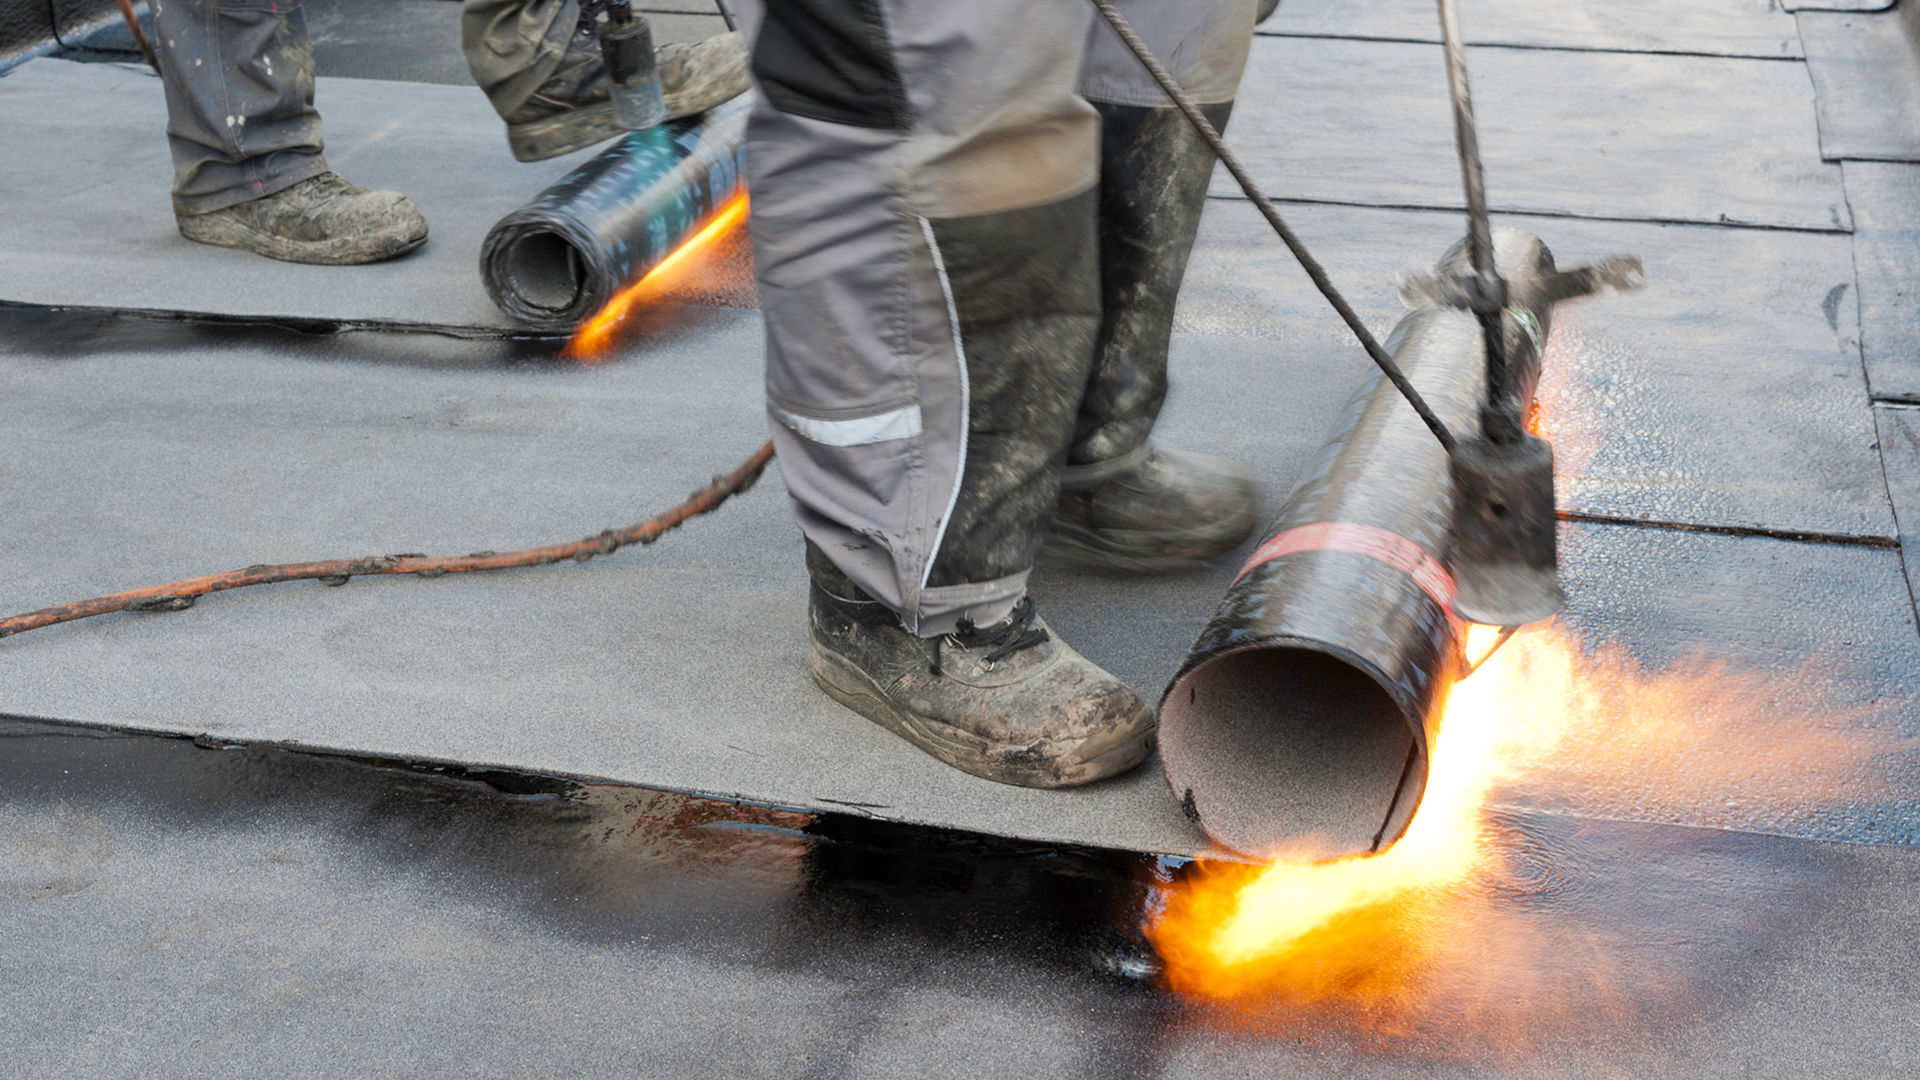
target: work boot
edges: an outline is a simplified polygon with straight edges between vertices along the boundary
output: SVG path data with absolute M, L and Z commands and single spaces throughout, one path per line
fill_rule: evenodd
M 175 214 L 179 230 L 184 237 L 199 242 L 242 249 L 283 261 L 332 265 L 364 264 L 394 258 L 419 248 L 427 240 L 428 224 L 409 199 L 397 192 L 364 190 L 328 170 L 270 195 L 203 214 Z
M 809 543 L 811 668 L 815 681 L 836 700 L 951 765 L 978 776 L 1013 785 L 1050 789 L 1085 784 L 1132 769 L 1152 751 L 1156 727 L 1155 712 L 1125 685 L 1058 639 L 1034 612 L 1031 599 L 1023 598 L 1006 621 L 980 628 L 963 619 L 954 633 L 925 639 L 904 629 L 895 613 L 863 592 Z
M 616 120 L 610 98 L 610 83 L 596 37 L 575 35 L 556 71 L 526 102 L 506 116 L 509 145 L 517 161 L 529 162 L 553 158 L 627 133 Z M 673 42 L 659 46 L 654 53 L 668 120 L 705 112 L 748 90 L 748 57 L 742 35 L 735 30 L 692 43 Z
M 1061 560 L 1095 567 L 1137 573 L 1161 573 L 1195 565 L 1233 550 L 1246 540 L 1259 522 L 1261 491 L 1251 472 L 1239 463 L 1217 457 L 1145 447 L 1108 462 L 1068 468 L 1045 553 Z

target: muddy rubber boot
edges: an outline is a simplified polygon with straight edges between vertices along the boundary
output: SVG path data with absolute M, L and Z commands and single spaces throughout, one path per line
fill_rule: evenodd
M 816 682 L 831 697 L 950 765 L 972 774 L 1011 785 L 1041 788 L 1076 786 L 1125 772 L 1143 761 L 1154 748 L 1155 712 L 1125 685 L 1060 641 L 1034 613 L 1030 599 L 1022 599 L 1008 621 L 980 629 L 963 620 L 955 633 L 924 639 L 904 629 L 893 611 L 863 593 L 809 543 L 811 669 Z
M 1233 550 L 1245 541 L 1259 523 L 1261 490 L 1251 471 L 1241 464 L 1224 458 L 1145 447 L 1115 461 L 1066 469 L 1058 510 L 1044 551 L 1048 556 L 1077 564 L 1134 573 L 1161 573 L 1194 566 Z
M 1176 300 L 1201 217 L 1214 164 L 1211 153 L 1178 110 L 1095 103 L 1102 120 L 1100 199 L 1100 262 L 1102 314 L 1095 356 L 1063 475 L 1061 495 L 1044 552 L 1064 561 L 1136 573 L 1166 572 L 1206 561 L 1238 546 L 1258 523 L 1260 491 L 1248 469 L 1224 459 L 1152 448 L 1147 442 L 1167 393 L 1167 360 Z M 1231 102 L 1201 106 L 1212 123 L 1223 130 L 1231 112 Z
M 576 34 L 556 71 L 526 102 L 506 116 L 509 145 L 517 161 L 542 161 L 626 134 L 627 130 L 616 121 L 610 99 L 609 82 L 596 37 Z M 669 42 L 654 50 L 668 120 L 702 113 L 747 91 L 749 84 L 747 51 L 741 33 L 728 32 L 693 43 Z
M 408 198 L 393 191 L 372 191 L 358 187 L 330 171 L 313 176 L 276 193 L 203 214 L 175 214 L 181 235 L 201 243 L 237 248 L 283 261 L 330 265 L 364 264 L 389 259 L 414 251 L 427 240 L 429 226 Z

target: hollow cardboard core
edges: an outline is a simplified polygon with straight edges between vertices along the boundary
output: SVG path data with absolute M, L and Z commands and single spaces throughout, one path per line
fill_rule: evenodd
M 582 260 L 572 244 L 559 234 L 548 232 L 530 232 L 513 241 L 507 253 L 507 278 L 519 300 L 529 306 L 563 314 L 580 301 L 586 285 Z
M 1214 842 L 1251 857 L 1328 858 L 1384 848 L 1403 832 L 1425 782 L 1426 760 L 1418 751 L 1409 719 L 1369 674 L 1331 654 L 1298 647 L 1250 648 L 1214 657 L 1178 680 L 1161 708 L 1160 754 L 1175 796 Z

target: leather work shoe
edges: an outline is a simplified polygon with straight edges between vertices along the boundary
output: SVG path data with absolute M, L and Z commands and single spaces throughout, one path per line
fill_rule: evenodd
M 576 35 L 556 71 L 527 102 L 507 117 L 509 145 L 517 161 L 547 160 L 627 133 L 615 119 L 610 97 L 609 81 L 596 38 Z M 693 43 L 669 42 L 655 49 L 656 66 L 669 121 L 707 111 L 748 90 L 748 56 L 742 35 L 734 30 Z
M 1058 508 L 1043 552 L 1062 560 L 1095 567 L 1142 573 L 1166 572 L 1194 565 L 1234 550 L 1251 534 L 1259 520 L 1261 491 L 1251 472 L 1239 463 L 1217 457 L 1146 447 L 1110 461 L 1066 469 Z
M 863 593 L 809 544 L 811 669 L 816 682 L 833 698 L 956 768 L 1001 783 L 1040 788 L 1076 786 L 1121 773 L 1140 763 L 1153 749 L 1157 722 L 1153 710 L 1121 682 L 1059 640 L 1033 612 L 1031 601 L 1024 598 L 1008 621 L 982 629 L 963 621 L 958 632 L 924 639 L 906 630 L 892 611 Z
M 428 238 L 428 224 L 409 199 L 397 192 L 364 190 L 330 171 L 310 177 L 274 194 L 203 214 L 175 215 L 181 235 L 197 242 L 242 249 L 282 261 L 335 265 L 363 264 L 394 258 L 419 248 Z

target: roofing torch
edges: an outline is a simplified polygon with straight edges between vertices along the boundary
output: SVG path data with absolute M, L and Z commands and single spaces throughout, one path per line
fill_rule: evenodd
M 581 7 L 581 28 L 597 34 L 600 48 L 610 81 L 610 97 L 615 120 L 625 129 L 635 131 L 651 128 L 665 121 L 667 115 L 655 55 L 650 26 L 645 17 L 634 12 L 629 0 L 607 0 L 603 4 L 589 1 Z M 603 24 L 597 18 L 603 11 L 606 17 Z
M 1435 275 L 1402 280 L 1402 297 L 1470 310 L 1481 324 L 1486 363 L 1486 387 L 1480 415 L 1481 436 L 1449 447 L 1449 468 L 1453 485 L 1452 548 L 1449 559 L 1458 589 L 1455 610 L 1473 622 L 1512 627 L 1553 616 L 1564 603 L 1558 577 L 1553 455 L 1550 443 L 1527 431 L 1509 357 L 1509 321 L 1518 324 L 1514 346 L 1539 350 L 1539 328 L 1526 307 L 1509 307 L 1508 283 L 1497 271 L 1469 83 L 1455 0 L 1437 0 L 1468 219 L 1467 248 L 1472 273 Z M 1631 289 L 1643 283 L 1645 273 L 1638 257 L 1622 257 L 1581 269 L 1550 272 L 1537 286 L 1545 295 L 1529 298 L 1532 304 L 1547 304 L 1606 288 Z

